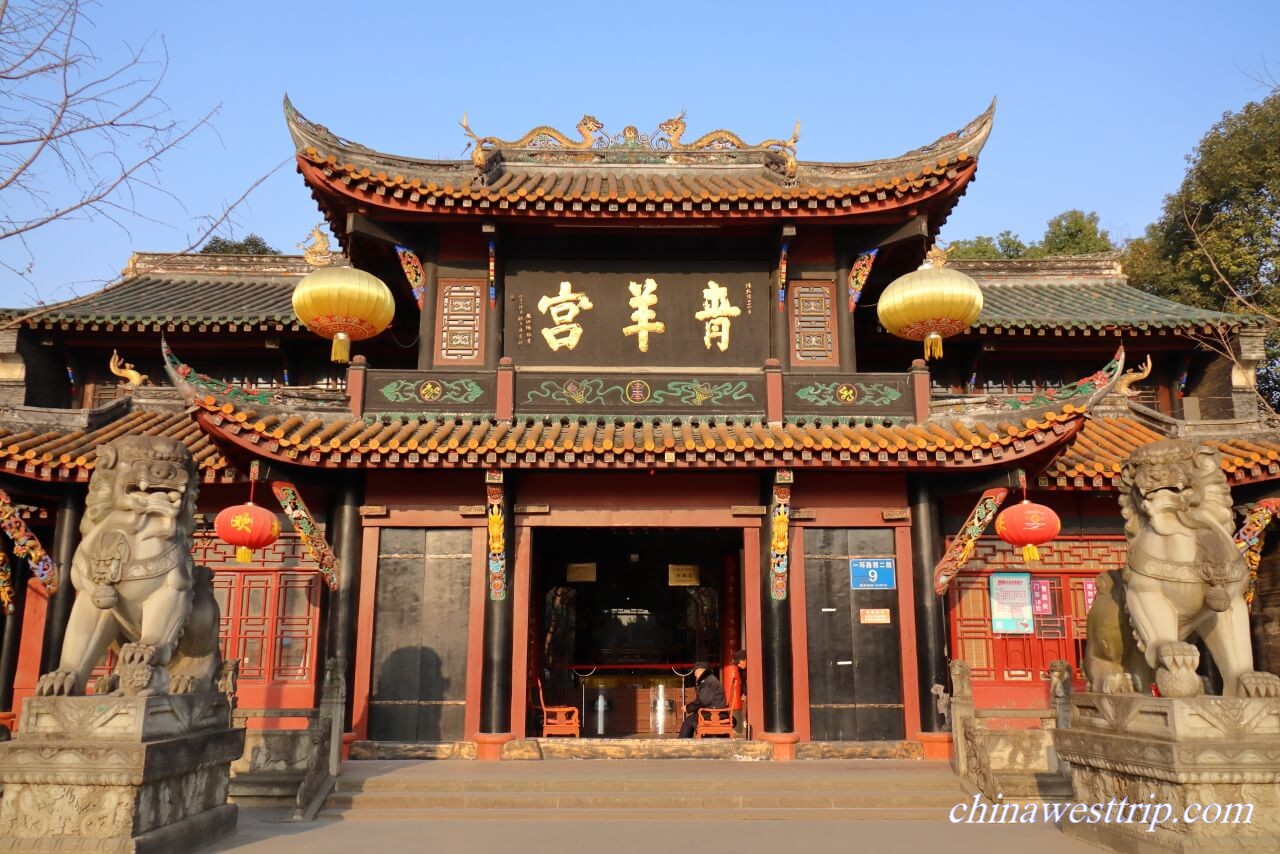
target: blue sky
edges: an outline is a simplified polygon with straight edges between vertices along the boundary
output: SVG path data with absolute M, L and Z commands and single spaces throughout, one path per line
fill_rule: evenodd
M 418 157 L 460 158 L 466 140 L 457 122 L 465 111 L 478 134 L 512 138 L 544 122 L 570 132 L 584 111 L 599 117 L 612 132 L 632 123 L 645 130 L 685 108 L 690 137 L 722 126 L 753 140 L 788 136 L 797 118 L 803 123 L 798 155 L 805 160 L 862 160 L 896 155 L 959 128 L 999 96 L 995 130 L 980 160 L 979 175 L 941 234 L 951 240 L 1010 229 L 1038 239 L 1048 218 L 1070 207 L 1094 210 L 1116 238 L 1139 236 L 1183 176 L 1186 155 L 1221 114 L 1265 94 L 1255 76 L 1280 73 L 1280 2 L 973 2 L 817 2 L 553 3 L 289 2 L 227 0 L 218 4 L 113 0 L 91 11 L 95 27 L 85 37 L 104 58 L 118 57 L 123 46 L 163 37 L 171 62 L 161 92 L 178 119 L 193 119 L 220 104 L 213 131 L 202 130 L 165 161 L 158 179 L 168 196 L 145 194 L 139 201 L 153 222 L 130 220 L 128 233 L 103 220 L 57 223 L 30 236 L 33 268 L 26 280 L 0 270 L 0 306 L 63 299 L 97 288 L 117 275 L 132 250 L 165 251 L 184 246 L 201 230 L 200 222 L 293 152 L 280 109 L 285 91 L 308 117 L 375 149 Z M 232 236 L 254 232 L 290 252 L 320 216 L 291 163 L 265 182 L 234 215 Z M 0 260 L 24 265 L 28 259 L 12 240 L 0 243 Z

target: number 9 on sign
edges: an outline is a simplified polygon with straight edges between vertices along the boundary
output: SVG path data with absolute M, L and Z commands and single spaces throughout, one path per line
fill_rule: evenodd
M 894 558 L 885 557 L 883 558 L 854 558 L 849 561 L 851 589 L 896 589 L 896 562 Z

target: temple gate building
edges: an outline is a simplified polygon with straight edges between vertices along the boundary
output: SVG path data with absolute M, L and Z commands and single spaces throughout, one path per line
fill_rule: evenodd
M 540 735 L 540 703 L 578 706 L 585 736 L 669 736 L 678 728 L 693 661 L 723 662 L 745 649 L 748 734 L 785 758 L 810 743 L 891 742 L 902 756 L 935 755 L 946 729 L 934 686 L 946 686 L 949 657 L 970 662 L 979 706 L 1045 706 L 1050 660 L 1079 665 L 1094 575 L 1125 561 L 1113 481 L 1127 452 L 1168 435 L 1196 437 L 1219 448 L 1239 505 L 1272 496 L 1280 469 L 1280 438 L 1260 410 L 1252 379 L 1265 330 L 1258 319 L 1179 306 L 1130 286 L 1113 257 L 950 263 L 981 286 L 983 313 L 934 360 L 879 326 L 875 304 L 889 284 L 924 263 L 945 220 L 974 177 L 994 112 L 901 157 L 854 164 L 798 161 L 796 136 L 751 145 L 725 130 L 686 140 L 684 117 L 612 134 L 587 115 L 574 138 L 543 127 L 511 142 L 473 134 L 469 159 L 439 162 L 381 154 L 335 135 L 285 104 L 300 171 L 342 253 L 332 259 L 319 243 L 308 254 L 374 274 L 394 294 L 395 321 L 341 367 L 292 313 L 291 292 L 312 267 L 298 256 L 134 256 L 119 283 L 76 300 L 9 315 L 0 344 L 0 485 L 5 516 L 23 519 L 65 577 L 97 445 L 126 433 L 177 436 L 194 450 L 202 475 L 197 559 L 216 569 L 226 657 L 240 659 L 240 708 L 254 732 L 240 785 L 300 771 L 308 757 L 295 714 L 315 708 L 326 658 L 347 668 L 351 755 L 499 755 L 505 741 Z M 0 719 L 10 721 L 58 654 L 70 587 L 54 591 L 7 543 Z M 1033 566 L 988 530 L 991 515 L 1023 492 L 1059 513 L 1064 528 Z M 246 499 L 251 480 L 286 532 L 244 566 L 211 530 L 217 510 Z M 1265 551 L 1255 609 L 1261 667 L 1280 668 L 1278 590 Z M 994 577 L 1026 597 L 1013 613 L 992 595 Z

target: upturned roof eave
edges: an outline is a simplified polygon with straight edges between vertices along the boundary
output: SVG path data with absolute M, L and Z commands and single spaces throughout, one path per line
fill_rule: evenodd
M 993 125 L 996 102 L 994 98 L 989 107 L 961 130 L 941 137 L 932 143 L 895 157 L 864 161 L 840 162 L 796 161 L 801 189 L 835 189 L 854 180 L 873 185 L 878 180 L 889 185 L 909 180 L 940 163 L 962 164 L 975 161 L 989 137 Z M 381 152 L 342 137 L 303 116 L 286 96 L 284 103 L 286 123 L 300 162 L 309 158 L 338 161 L 355 166 L 361 171 L 367 168 L 370 175 L 426 184 L 451 184 L 456 187 L 470 186 L 476 168 L 470 160 L 439 160 L 409 157 Z M 737 170 L 757 174 L 764 168 L 758 164 L 745 165 L 717 164 L 713 166 L 668 164 L 659 167 L 671 172 L 703 168 L 729 172 Z M 574 169 L 598 169 L 606 172 L 639 168 L 625 163 L 574 164 Z M 521 168 L 542 169 L 551 167 L 535 164 L 521 164 Z

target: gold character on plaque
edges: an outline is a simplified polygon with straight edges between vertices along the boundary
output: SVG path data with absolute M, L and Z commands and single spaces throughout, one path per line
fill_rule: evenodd
M 572 350 L 576 347 L 583 332 L 583 327 L 575 320 L 581 312 L 593 308 L 593 304 L 585 293 L 575 292 L 571 283 L 567 281 L 561 281 L 557 296 L 542 296 L 537 306 L 540 313 L 545 314 L 550 310 L 550 316 L 555 325 L 540 329 L 549 347 L 554 351 L 564 348 Z
M 730 343 L 731 318 L 741 316 L 741 308 L 730 304 L 727 288 L 710 279 L 702 293 L 704 300 L 703 309 L 695 313 L 695 319 L 704 322 L 704 345 L 709 351 L 714 341 L 721 352 L 727 351 Z
M 632 281 L 629 285 L 629 290 L 632 296 L 628 303 L 634 310 L 631 315 L 632 325 L 623 328 L 624 336 L 637 335 L 639 351 L 649 352 L 649 333 L 665 333 L 665 323 L 655 320 L 656 314 L 652 307 L 658 302 L 657 283 L 653 278 L 646 278 L 643 284 Z

